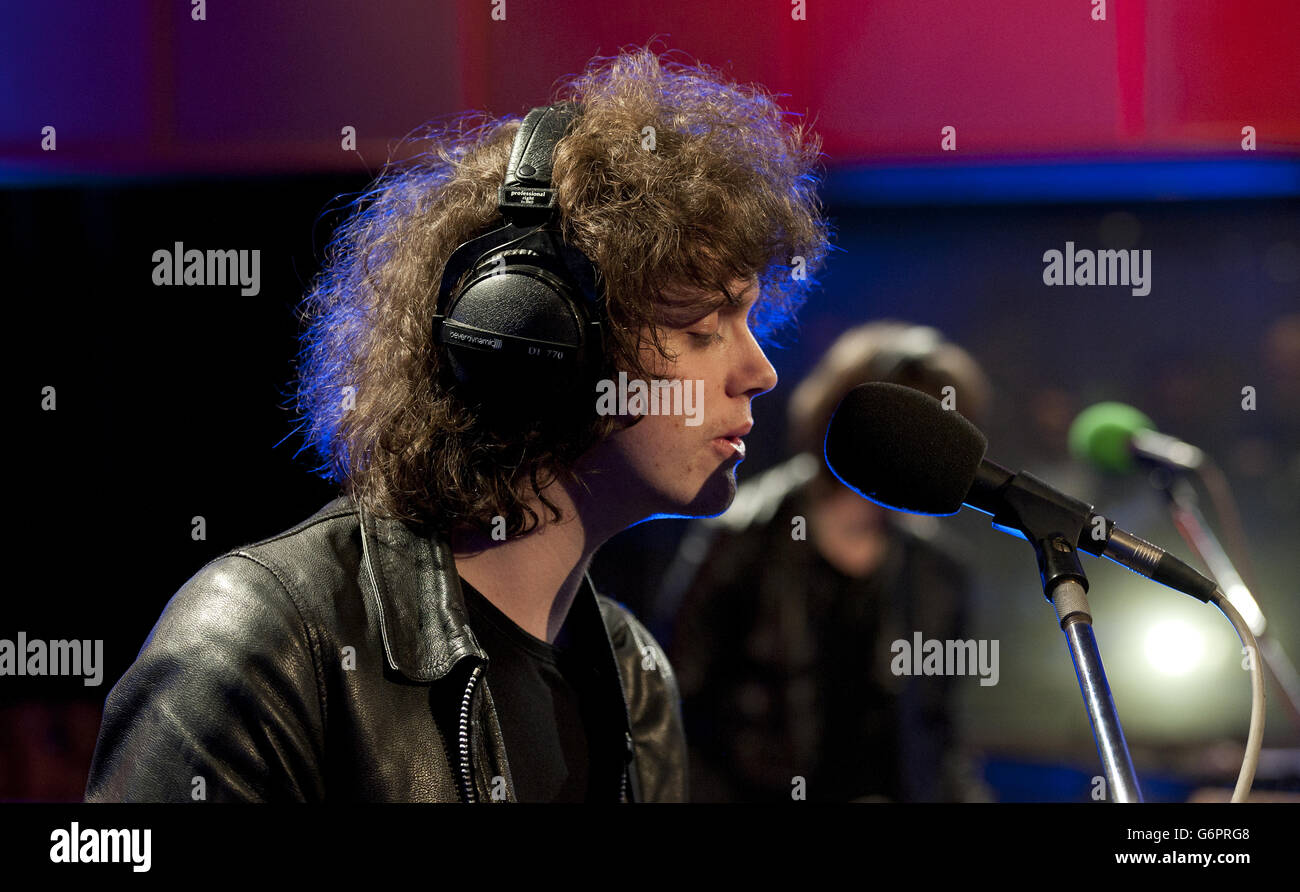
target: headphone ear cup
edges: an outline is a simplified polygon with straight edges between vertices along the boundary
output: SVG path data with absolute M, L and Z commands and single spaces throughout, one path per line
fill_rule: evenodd
M 547 364 L 544 344 L 555 345 L 570 355 L 587 357 L 586 333 L 589 325 L 583 305 L 570 294 L 570 290 L 562 279 L 541 265 L 510 263 L 509 256 L 480 266 L 448 304 L 446 320 L 473 328 L 487 337 L 517 338 L 544 342 L 522 354 L 475 349 L 449 342 L 445 350 L 449 368 L 468 400 L 481 408 L 491 408 L 501 415 L 535 420 L 543 410 L 552 415 L 570 393 L 578 399 L 589 363 L 580 362 Z

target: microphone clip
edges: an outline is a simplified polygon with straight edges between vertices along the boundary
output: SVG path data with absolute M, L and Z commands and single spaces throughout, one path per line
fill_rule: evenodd
M 1052 602 L 1057 585 L 1066 580 L 1077 581 L 1086 592 L 1089 584 L 1079 558 L 1077 546 L 1093 513 L 1093 506 L 1064 494 L 1028 472 L 1020 472 L 1009 477 L 998 488 L 999 509 L 992 518 L 992 525 L 1001 530 L 1026 539 L 1034 548 L 1045 598 Z

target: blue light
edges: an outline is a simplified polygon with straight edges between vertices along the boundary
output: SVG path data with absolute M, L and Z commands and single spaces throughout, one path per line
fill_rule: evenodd
M 955 165 L 943 164 L 868 166 L 840 169 L 827 175 L 825 193 L 840 205 L 924 205 L 1193 200 L 1294 197 L 1300 195 L 1300 159 L 1263 156 L 1250 158 L 1082 160 L 999 162 Z

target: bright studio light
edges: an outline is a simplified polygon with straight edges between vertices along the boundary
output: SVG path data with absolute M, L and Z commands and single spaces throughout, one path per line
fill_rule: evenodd
M 1145 650 L 1148 660 L 1156 670 L 1168 675 L 1179 676 L 1189 673 L 1199 664 L 1204 654 L 1205 644 L 1202 634 L 1189 624 L 1180 620 L 1171 620 L 1157 623 L 1146 635 Z

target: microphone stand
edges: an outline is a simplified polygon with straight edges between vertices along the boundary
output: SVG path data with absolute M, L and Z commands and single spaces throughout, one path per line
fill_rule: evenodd
M 1293 723 L 1300 729 L 1300 675 L 1279 642 L 1266 632 L 1267 622 L 1255 599 L 1199 509 L 1196 492 L 1185 476 L 1171 474 L 1162 468 L 1153 478 L 1168 500 L 1173 521 L 1186 542 L 1207 567 L 1225 595 L 1240 612 L 1256 637 L 1264 664 L 1281 690 Z
M 998 492 L 1003 508 L 993 515 L 993 526 L 1027 539 L 1035 551 L 1045 597 L 1053 605 L 1067 642 L 1100 757 L 1110 800 L 1118 802 L 1142 802 L 1142 796 L 1096 641 L 1087 594 L 1088 582 L 1076 550 L 1088 518 L 1092 516 L 1092 506 L 1059 493 L 1030 473 L 1008 474 L 1000 469 L 985 473 L 982 468 L 975 487 Z M 1104 537 L 1105 531 L 1092 530 L 1091 534 Z

